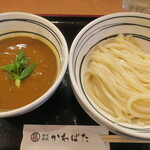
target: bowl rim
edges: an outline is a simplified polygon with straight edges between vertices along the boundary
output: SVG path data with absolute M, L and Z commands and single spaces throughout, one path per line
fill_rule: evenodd
M 91 27 L 92 28 L 98 22 L 107 19 L 111 17 L 124 16 L 124 15 L 129 16 L 137 16 L 149 18 L 149 22 L 150 20 L 150 15 L 148 14 L 141 13 L 137 12 L 120 12 L 118 13 L 114 13 L 102 16 L 97 18 L 90 22 L 84 27 L 82 28 L 78 34 L 77 34 L 72 43 L 71 46 L 69 54 L 69 73 L 72 86 L 74 92 L 77 99 L 79 103 L 88 115 L 99 124 L 104 125 L 112 131 L 118 134 L 124 135 L 129 137 L 136 138 L 140 139 L 149 140 L 150 136 L 150 135 L 142 134 L 135 132 L 130 132 L 133 130 L 127 129 L 126 129 L 119 127 L 119 129 L 117 124 L 113 124 L 109 121 L 104 118 L 105 117 L 100 118 L 98 117 L 99 115 L 97 111 L 87 103 L 86 99 L 80 92 L 80 88 L 79 90 L 78 85 L 75 79 L 75 77 L 73 69 L 73 58 L 72 60 L 73 56 L 74 50 L 77 43 L 85 32 Z
M 0 118 L 5 118 L 9 117 L 18 116 L 29 112 L 34 109 L 35 109 L 41 105 L 46 101 L 47 101 L 49 97 L 53 94 L 59 85 L 63 78 L 67 69 L 69 56 L 68 47 L 67 42 L 63 34 L 59 29 L 59 28 L 55 26 L 52 22 L 42 17 L 31 13 L 23 12 L 3 12 L 5 13 L 0 13 L 0 21 L 2 16 L 6 17 L 9 16 L 16 18 L 21 17 L 21 16 L 25 18 L 26 19 L 31 18 L 37 21 L 41 22 L 47 26 L 52 27 L 54 31 L 58 34 L 63 44 L 63 57 L 64 55 L 63 63 L 62 67 L 58 76 L 55 82 L 54 83 L 43 95 L 32 102 L 24 106 L 20 107 L 16 109 L 0 112 Z

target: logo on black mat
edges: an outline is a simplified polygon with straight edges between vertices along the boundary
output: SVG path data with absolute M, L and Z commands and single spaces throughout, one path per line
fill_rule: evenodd
M 35 142 L 39 141 L 40 137 L 40 134 L 37 132 L 33 132 L 35 133 L 32 133 L 30 137 L 31 141 Z

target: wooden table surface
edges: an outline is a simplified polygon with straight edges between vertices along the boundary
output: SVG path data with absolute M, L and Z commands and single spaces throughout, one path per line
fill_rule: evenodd
M 123 12 L 124 10 L 122 7 L 122 0 L 0 0 L 0 10 L 1 14 L 3 12 L 26 12 L 35 14 L 58 15 L 103 15 L 118 12 Z

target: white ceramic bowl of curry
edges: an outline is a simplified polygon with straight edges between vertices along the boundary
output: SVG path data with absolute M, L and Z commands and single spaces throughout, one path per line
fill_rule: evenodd
M 68 60 L 68 49 L 66 41 L 64 37 L 57 27 L 47 20 L 39 16 L 27 13 L 13 12 L 8 13 L 1 13 L 0 16 L 0 84 L 0 117 L 7 117 L 20 115 L 28 112 L 38 107 L 51 97 L 50 96 L 54 93 L 62 79 L 66 71 Z

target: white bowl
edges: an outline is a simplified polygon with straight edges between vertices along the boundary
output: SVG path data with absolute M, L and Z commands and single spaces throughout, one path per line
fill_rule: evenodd
M 12 34 L 18 34 L 30 33 L 41 36 L 42 37 L 50 42 L 56 49 L 58 53 L 60 60 L 60 70 L 58 75 L 57 78 L 52 86 L 48 89 L 46 93 L 42 95 L 42 96 L 31 103 L 27 105 L 20 108 L 9 111 L 4 112 L 0 112 L 0 118 L 20 115 L 28 112 L 38 107 L 51 97 L 59 85 L 66 71 L 66 70 L 68 63 L 68 47 L 65 39 L 63 35 L 59 29 L 53 24 L 49 21 L 39 16 L 27 13 L 15 12 L 9 12 L 7 13 L 1 13 L 0 16 L 0 39 L 2 39 Z
M 136 38 L 139 44 L 145 51 L 150 53 L 149 46 L 150 48 L 150 15 L 146 14 L 138 13 L 123 12 L 125 13 L 117 13 L 108 15 L 98 18 L 91 22 L 82 29 L 78 34 L 74 40 L 71 46 L 70 54 L 69 59 L 69 72 L 72 85 L 73 89 L 74 92 L 76 97 L 83 108 L 97 123 L 104 125 L 114 132 L 132 137 L 146 139 L 150 139 L 150 126 L 147 126 L 141 127 L 137 125 L 130 124 L 124 123 L 115 123 L 114 118 L 109 115 L 97 106 L 95 104 L 87 95 L 85 89 L 84 91 L 83 78 L 83 74 L 85 67 L 86 69 L 86 64 L 85 59 L 88 53 L 93 46 L 100 42 L 102 42 L 109 38 L 116 36 L 120 33 L 131 34 Z

